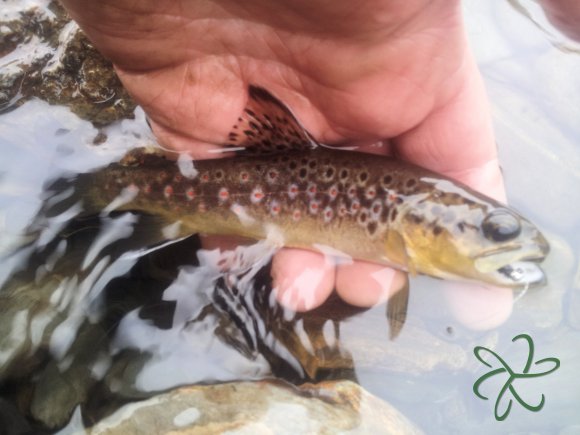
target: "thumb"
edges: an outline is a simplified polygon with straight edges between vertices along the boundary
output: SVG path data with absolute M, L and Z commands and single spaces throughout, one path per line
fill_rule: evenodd
M 417 126 L 394 139 L 393 143 L 397 154 L 404 159 L 460 181 L 481 192 L 501 201 L 505 202 L 505 192 L 497 155 L 497 149 L 493 134 L 489 105 L 481 77 L 473 59 L 470 54 L 467 62 L 457 76 L 457 88 L 450 98 L 440 104 Z

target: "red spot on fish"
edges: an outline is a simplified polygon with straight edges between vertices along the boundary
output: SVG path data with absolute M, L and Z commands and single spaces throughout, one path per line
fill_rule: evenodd
M 210 178 L 208 173 L 205 173 L 201 175 L 201 181 L 204 182 L 208 182 Z
M 198 205 L 198 210 L 203 213 L 207 211 L 207 207 L 205 203 L 204 202 L 200 202 Z
M 174 191 L 172 186 L 170 185 L 166 185 L 164 189 L 164 195 L 166 198 L 170 198 L 173 194 Z
M 346 215 L 348 211 L 347 208 L 343 205 L 339 207 L 338 215 L 341 217 L 347 216 Z
M 290 199 L 295 199 L 298 194 L 299 190 L 297 185 L 295 184 L 291 184 L 288 189 L 288 195 Z
M 251 201 L 254 203 L 258 203 L 264 198 L 264 194 L 261 188 L 258 187 L 254 189 L 251 194 Z
M 311 183 L 308 187 L 307 189 L 307 193 L 310 198 L 312 198 L 316 195 L 317 191 L 317 187 L 316 185 Z
M 218 196 L 221 201 L 226 201 L 229 197 L 229 192 L 227 188 L 223 187 L 219 190 L 218 195 Z
M 274 201 L 270 204 L 270 208 L 271 214 L 275 216 L 279 214 L 281 210 L 280 204 L 276 201 Z
M 249 179 L 250 177 L 248 172 L 241 172 L 240 175 L 240 181 L 245 182 L 249 181 Z
M 330 222 L 333 216 L 333 212 L 332 208 L 328 207 L 326 207 L 324 211 L 324 218 L 325 222 Z
M 336 186 L 331 186 L 328 191 L 328 194 L 331 200 L 334 200 L 338 195 L 338 190 Z
M 347 194 L 350 199 L 351 199 L 355 197 L 357 192 L 356 187 L 354 186 L 352 186 L 348 189 Z
M 183 178 L 181 174 L 176 174 L 174 177 L 174 181 L 178 183 L 182 181 Z
M 302 214 L 300 210 L 296 209 L 294 211 L 292 215 L 294 221 L 299 221 L 301 218 Z
M 351 212 L 356 214 L 360 208 L 360 202 L 355 200 L 356 201 L 353 201 L 350 207 L 350 210 Z
M 365 195 L 365 197 L 370 200 L 370 199 L 374 199 L 376 196 L 376 190 L 374 187 L 370 187 L 366 190 Z
M 192 188 L 194 187 L 189 187 L 186 191 L 185 193 L 188 200 L 193 200 L 195 197 L 195 190 Z
M 145 184 L 143 188 L 143 192 L 146 194 L 150 194 L 152 190 L 150 184 Z
M 309 208 L 310 213 L 315 214 L 318 212 L 319 208 L 320 205 L 318 201 L 313 201 L 310 201 Z

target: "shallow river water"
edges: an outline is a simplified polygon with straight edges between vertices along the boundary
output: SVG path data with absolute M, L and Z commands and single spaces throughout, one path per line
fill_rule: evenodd
M 34 98 L 20 101 L 21 92 L 7 96 L 0 110 L 0 433 L 79 433 L 105 419 L 109 428 L 128 418 L 131 404 L 183 386 L 275 379 L 296 383 L 349 379 L 394 407 L 409 420 L 409 427 L 428 434 L 539 433 L 580 434 L 580 129 L 580 46 L 568 41 L 549 26 L 534 2 L 465 0 L 464 7 L 469 35 L 491 101 L 495 128 L 510 204 L 538 225 L 550 241 L 552 251 L 545 263 L 548 284 L 520 293 L 489 294 L 484 291 L 466 296 L 463 288 L 426 277 L 411 278 L 407 319 L 397 339 L 391 340 L 384 304 L 365 310 L 350 307 L 334 297 L 315 311 L 297 315 L 273 303 L 269 273 L 270 247 L 262 243 L 229 251 L 201 250 L 197 235 L 152 249 L 158 227 L 152 218 L 127 214 L 71 222 L 70 215 L 42 216 L 43 188 L 49 180 L 98 168 L 118 159 L 130 148 L 155 144 L 140 108 L 135 109 L 134 119 L 124 119 L 99 129 L 67 108 Z M 31 38 L 0 58 L 0 74 L 13 74 L 19 63 L 54 53 L 49 46 Z M 34 1 L 5 1 L 0 4 L 0 26 L 18 16 L 15 11 L 29 9 Z M 294 418 L 287 407 L 279 412 L 272 405 L 264 426 Z M 517 375 L 549 372 L 559 361 L 559 368 L 542 376 L 522 376 L 509 382 L 507 369 L 483 380 L 486 374 L 507 366 Z M 322 431 L 326 423 L 317 422 L 299 426 L 306 433 Z M 134 433 L 156 433 L 151 427 L 141 426 Z M 478 391 L 489 400 L 476 396 L 473 385 L 483 378 Z M 506 419 L 496 418 L 511 406 Z M 60 36 L 75 29 L 66 27 Z

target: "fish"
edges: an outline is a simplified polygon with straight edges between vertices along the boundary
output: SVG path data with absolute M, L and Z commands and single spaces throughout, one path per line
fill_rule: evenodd
M 390 266 L 413 274 L 423 274 L 437 278 L 480 282 L 502 287 L 522 288 L 546 283 L 545 275 L 539 264 L 549 253 L 549 243 L 536 226 L 509 207 L 455 180 L 396 158 L 338 149 L 319 143 L 300 123 L 288 107 L 264 88 L 250 85 L 246 106 L 229 134 L 223 149 L 236 155 L 228 158 L 193 161 L 182 156 L 176 161 L 157 150 L 137 149 L 130 152 L 119 162 L 92 173 L 79 174 L 72 180 L 69 199 L 82 202 L 84 213 L 105 213 L 125 211 L 155 215 L 169 223 L 179 222 L 180 234 L 203 233 L 272 240 L 281 246 L 321 251 L 325 247 L 354 259 Z

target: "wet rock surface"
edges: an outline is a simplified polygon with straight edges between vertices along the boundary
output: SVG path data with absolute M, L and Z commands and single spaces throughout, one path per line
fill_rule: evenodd
M 112 64 L 97 52 L 75 23 L 73 23 L 58 2 L 41 2 L 36 6 L 21 12 L 18 18 L 0 23 L 0 113 L 12 110 L 31 98 L 38 98 L 53 104 L 67 106 L 80 117 L 91 121 L 97 126 L 103 126 L 118 120 L 131 117 L 136 106 L 121 84 L 113 69 Z
M 295 387 L 279 382 L 262 381 L 258 382 L 241 382 L 181 388 L 145 401 L 128 405 L 89 429 L 87 433 L 92 435 L 169 434 L 211 434 L 228 432 L 233 434 L 272 433 L 280 434 L 304 433 L 330 434 L 347 432 L 354 434 L 419 434 L 423 432 L 392 406 L 370 394 L 356 384 L 348 381 L 326 382 Z

